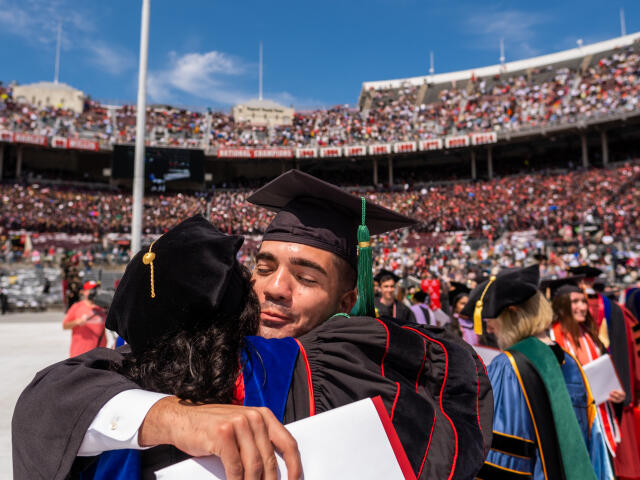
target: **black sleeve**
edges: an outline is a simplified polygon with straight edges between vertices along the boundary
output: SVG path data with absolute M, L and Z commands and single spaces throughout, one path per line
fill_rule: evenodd
M 632 399 L 631 378 L 631 373 L 628 348 L 626 324 L 622 310 L 615 302 L 611 302 L 611 313 L 608 326 L 609 328 L 610 348 L 612 360 L 615 366 L 625 392 L 625 400 L 620 404 L 616 404 L 617 415 L 620 419 L 622 407 L 630 404 Z
M 412 310 L 409 308 L 405 306 L 406 312 L 406 321 L 412 323 L 417 323 L 416 320 L 415 316 Z
M 491 429 L 493 418 L 493 398 L 490 383 L 484 367 L 471 347 L 462 340 L 447 333 L 441 328 L 407 324 L 402 326 L 390 321 L 363 317 L 334 317 L 298 339 L 303 347 L 296 363 L 285 419 L 290 421 L 309 415 L 312 408 L 319 413 L 365 398 L 380 395 L 418 479 L 470 479 L 481 468 L 491 443 Z
M 140 387 L 109 368 L 120 362 L 129 347 L 122 347 L 116 351 L 104 348 L 98 348 L 80 356 L 65 360 L 40 371 L 22 393 L 16 405 L 12 420 L 13 475 L 15 480 L 52 479 L 65 479 L 69 474 L 86 431 L 96 415 L 105 403 L 120 392 Z

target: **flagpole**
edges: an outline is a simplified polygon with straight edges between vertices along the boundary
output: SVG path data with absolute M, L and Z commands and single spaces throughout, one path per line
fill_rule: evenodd
M 140 46 L 139 69 L 136 126 L 133 189 L 132 218 L 131 231 L 131 256 L 135 255 L 141 248 L 142 218 L 143 208 L 144 186 L 145 129 L 146 121 L 146 86 L 148 51 L 149 22 L 150 10 L 150 0 L 142 0 L 142 9 L 140 39 Z
M 258 95 L 259 100 L 263 100 L 263 45 L 262 41 L 260 41 L 259 48 L 259 97 Z
M 61 22 L 59 22 L 57 32 L 56 54 L 55 63 L 54 82 L 56 85 L 59 81 L 59 73 L 60 61 L 61 39 Z

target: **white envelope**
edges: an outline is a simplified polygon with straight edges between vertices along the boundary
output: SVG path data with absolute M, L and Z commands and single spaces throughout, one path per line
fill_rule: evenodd
M 592 394 L 597 405 L 604 403 L 609 398 L 609 393 L 613 390 L 623 390 L 622 386 L 612 361 L 608 354 L 605 354 L 584 366 L 583 369 L 591 388 Z
M 405 453 L 392 426 L 379 396 L 374 399 L 365 399 L 285 426 L 297 440 L 302 462 L 305 480 L 345 479 L 392 480 L 416 479 Z M 223 465 L 217 456 L 192 458 L 157 471 L 155 476 L 159 480 L 175 480 L 179 479 L 200 480 L 222 480 L 226 478 Z M 287 479 L 286 467 L 281 457 L 277 454 L 279 478 Z

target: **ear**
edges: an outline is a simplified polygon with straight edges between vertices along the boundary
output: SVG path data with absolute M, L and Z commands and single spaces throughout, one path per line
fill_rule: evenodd
M 357 288 L 348 291 L 343 294 L 339 302 L 338 306 L 340 312 L 350 313 L 355 305 L 357 300 Z

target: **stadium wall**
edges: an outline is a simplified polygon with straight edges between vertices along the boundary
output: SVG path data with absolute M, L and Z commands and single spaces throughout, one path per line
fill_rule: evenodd
M 385 152 L 371 155 L 374 145 L 366 148 L 364 154 L 347 155 L 349 148 L 329 148 L 334 151 L 340 151 L 340 155 L 333 157 L 283 155 L 279 158 L 268 158 L 268 149 L 259 149 L 261 154 L 227 158 L 219 156 L 217 151 L 206 151 L 204 162 L 204 182 L 177 182 L 166 186 L 171 189 L 190 190 L 204 190 L 211 186 L 248 181 L 266 181 L 291 168 L 299 168 L 344 185 L 367 183 L 387 184 L 408 181 L 472 178 L 475 164 L 475 177 L 480 178 L 542 168 L 570 168 L 583 165 L 585 158 L 589 165 L 598 165 L 640 157 L 640 115 L 631 113 L 594 119 L 571 125 L 550 126 L 495 135 L 461 136 L 443 140 L 441 148 L 430 150 L 411 149 L 403 150 L 397 144 L 386 147 Z M 105 183 L 129 188 L 131 180 L 115 180 L 111 178 L 112 152 L 107 150 L 92 151 L 55 148 L 51 145 L 31 145 L 0 142 L 0 179 L 7 181 L 32 178 Z M 606 140 L 608 156 L 606 162 L 603 147 L 603 134 Z M 409 144 L 413 142 L 400 142 L 400 146 Z M 489 169 L 489 156 L 493 165 Z

